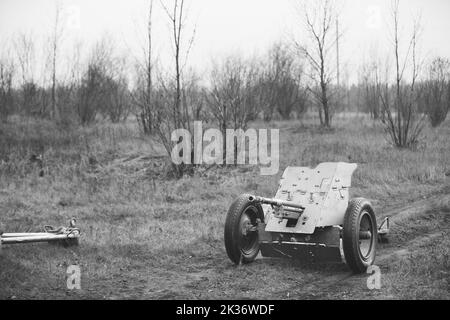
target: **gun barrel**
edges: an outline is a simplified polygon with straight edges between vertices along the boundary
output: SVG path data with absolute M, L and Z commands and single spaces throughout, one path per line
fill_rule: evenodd
M 288 201 L 281 200 L 273 198 L 267 198 L 256 196 L 251 196 L 250 199 L 264 204 L 268 204 L 276 206 L 282 206 L 295 208 L 303 210 L 305 209 L 305 207 L 299 204 L 298 204 Z

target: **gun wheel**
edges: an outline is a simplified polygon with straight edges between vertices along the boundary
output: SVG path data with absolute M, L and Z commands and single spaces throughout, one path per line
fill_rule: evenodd
M 345 259 L 350 268 L 356 273 L 364 273 L 370 265 L 372 265 L 375 259 L 376 252 L 377 232 L 377 226 L 374 211 L 369 201 L 362 198 L 357 198 L 351 200 L 347 209 L 344 220 L 343 237 L 343 248 Z
M 258 219 L 263 222 L 264 216 L 261 205 L 253 200 L 250 195 L 245 194 L 238 197 L 232 204 L 228 211 L 225 224 L 224 236 L 226 253 L 234 264 L 247 263 L 254 261 L 259 251 L 259 244 L 257 228 Z

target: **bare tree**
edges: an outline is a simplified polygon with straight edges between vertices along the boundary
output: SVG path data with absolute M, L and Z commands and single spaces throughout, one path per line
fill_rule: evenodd
M 187 104 L 182 104 L 183 92 L 183 71 L 187 61 L 195 36 L 195 26 L 190 37 L 186 34 L 187 28 L 187 13 L 184 0 L 174 0 L 170 8 L 160 0 L 161 5 L 165 12 L 170 24 L 172 46 L 173 50 L 173 80 L 166 81 L 166 79 L 160 78 L 160 84 L 164 95 L 164 99 L 156 99 L 160 102 L 163 101 L 164 107 L 157 107 L 161 111 L 160 120 L 156 125 L 155 129 L 169 156 L 170 156 L 173 148 L 176 142 L 171 141 L 171 134 L 174 129 L 185 129 L 191 132 L 191 116 L 189 112 Z M 178 164 L 172 163 L 173 171 L 177 177 L 181 177 L 189 167 L 184 163 Z
M 400 56 L 401 41 L 399 30 L 399 1 L 395 0 L 392 5 L 393 33 L 393 42 L 395 70 L 395 78 L 393 86 L 393 94 L 390 94 L 390 87 L 387 81 L 383 84 L 379 82 L 380 97 L 386 118 L 383 121 L 386 131 L 394 145 L 401 148 L 414 146 L 418 141 L 419 136 L 423 129 L 424 116 L 419 114 L 417 106 L 417 99 L 416 82 L 419 75 L 420 65 L 417 55 L 418 38 L 420 29 L 420 20 L 415 20 L 412 33 L 410 38 L 407 51 L 403 59 Z M 408 66 L 410 70 L 411 77 L 408 82 L 405 79 L 405 71 Z
M 445 119 L 450 108 L 450 61 L 447 59 L 438 57 L 433 60 L 429 66 L 428 77 L 424 82 L 422 86 L 422 96 L 426 114 L 428 115 L 430 122 L 433 127 L 439 126 Z
M 182 70 L 192 45 L 195 33 L 195 28 L 194 33 L 187 45 L 185 52 L 183 50 L 184 27 L 186 18 L 185 11 L 185 0 L 174 0 L 172 11 L 161 1 L 161 3 L 171 23 L 171 30 L 173 34 L 174 63 L 175 79 L 174 105 L 172 109 L 175 125 L 180 127 L 184 125 L 189 125 L 189 121 L 183 121 L 183 113 L 186 113 L 186 110 L 182 110 L 181 100 L 182 98 Z
M 302 11 L 304 15 L 305 28 L 309 38 L 310 45 L 295 41 L 296 46 L 308 62 L 311 69 L 310 77 L 313 82 L 309 89 L 318 104 L 320 121 L 322 126 L 330 127 L 333 113 L 333 104 L 332 100 L 334 93 L 331 85 L 335 73 L 333 61 L 331 57 L 332 51 L 335 47 L 336 42 L 341 36 L 336 29 L 337 10 L 332 1 L 328 0 L 319 0 L 314 2 L 311 7 L 303 3 Z
M 61 17 L 62 9 L 61 4 L 58 0 L 55 7 L 55 15 L 52 28 L 51 42 L 51 118 L 59 121 L 60 116 L 58 107 L 57 102 L 57 96 L 56 92 L 57 88 L 57 63 L 61 39 L 62 41 L 63 30 L 62 15 Z
M 143 59 L 138 59 L 136 66 L 137 76 L 137 85 L 135 90 L 131 92 L 132 104 L 137 107 L 137 112 L 136 116 L 144 134 L 152 134 L 155 124 L 158 120 L 156 106 L 157 104 L 153 102 L 154 94 L 153 88 L 154 86 L 153 76 L 154 72 L 153 43 L 153 0 L 150 0 L 148 11 L 148 15 L 146 35 L 146 46 L 143 47 Z

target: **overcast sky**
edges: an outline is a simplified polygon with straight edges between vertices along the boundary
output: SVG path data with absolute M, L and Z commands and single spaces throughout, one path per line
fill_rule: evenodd
M 301 32 L 298 12 L 294 11 L 296 0 L 188 0 L 191 25 L 195 24 L 197 28 L 194 47 L 190 56 L 190 64 L 199 70 L 207 68 L 213 57 L 221 57 L 235 53 L 250 55 L 262 52 L 272 43 L 280 39 L 290 39 L 292 35 Z M 142 43 L 148 4 L 148 0 L 69 0 L 60 2 L 64 8 L 66 24 L 64 54 L 69 56 L 74 40 L 81 40 L 85 51 L 88 51 L 89 46 L 106 34 L 115 39 L 118 49 L 131 56 L 138 55 Z M 382 56 L 387 52 L 389 31 L 386 27 L 391 0 L 341 0 L 342 11 L 340 23 L 345 31 L 345 35 L 341 44 L 342 59 L 350 73 L 354 74 L 357 67 L 363 60 L 376 54 Z M 450 43 L 448 35 L 450 28 L 450 0 L 402 0 L 401 5 L 401 22 L 404 26 L 404 32 L 412 23 L 412 18 L 421 12 L 423 26 L 422 43 L 422 55 L 427 58 L 435 55 L 450 57 Z M 32 32 L 41 43 L 49 33 L 55 6 L 55 0 L 0 0 L 0 42 L 20 32 Z M 155 1 L 155 45 L 161 60 L 167 59 L 170 48 L 170 43 L 167 36 L 168 28 L 166 18 L 161 10 L 159 1 Z

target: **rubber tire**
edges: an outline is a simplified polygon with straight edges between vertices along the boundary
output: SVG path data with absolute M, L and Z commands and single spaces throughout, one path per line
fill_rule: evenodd
M 255 251 L 250 254 L 245 254 L 241 249 L 239 244 L 240 220 L 242 215 L 248 207 L 252 206 L 256 208 L 256 217 L 252 217 L 255 221 L 259 218 L 262 223 L 264 220 L 264 214 L 261 205 L 253 200 L 250 201 L 251 195 L 247 194 L 243 194 L 236 198 L 230 207 L 227 214 L 224 231 L 224 239 L 226 251 L 228 256 L 233 263 L 237 265 L 241 263 L 250 263 L 254 261 L 259 252 L 259 244 L 258 242 Z
M 375 213 L 369 201 L 363 198 L 357 198 L 350 200 L 345 216 L 343 230 L 343 248 L 345 259 L 351 270 L 355 273 L 361 273 L 366 272 L 367 268 L 374 263 L 376 252 L 376 247 L 378 235 L 377 234 L 377 227 Z M 361 256 L 359 246 L 359 217 L 363 211 L 367 211 L 372 221 L 372 248 L 369 256 L 365 259 Z

